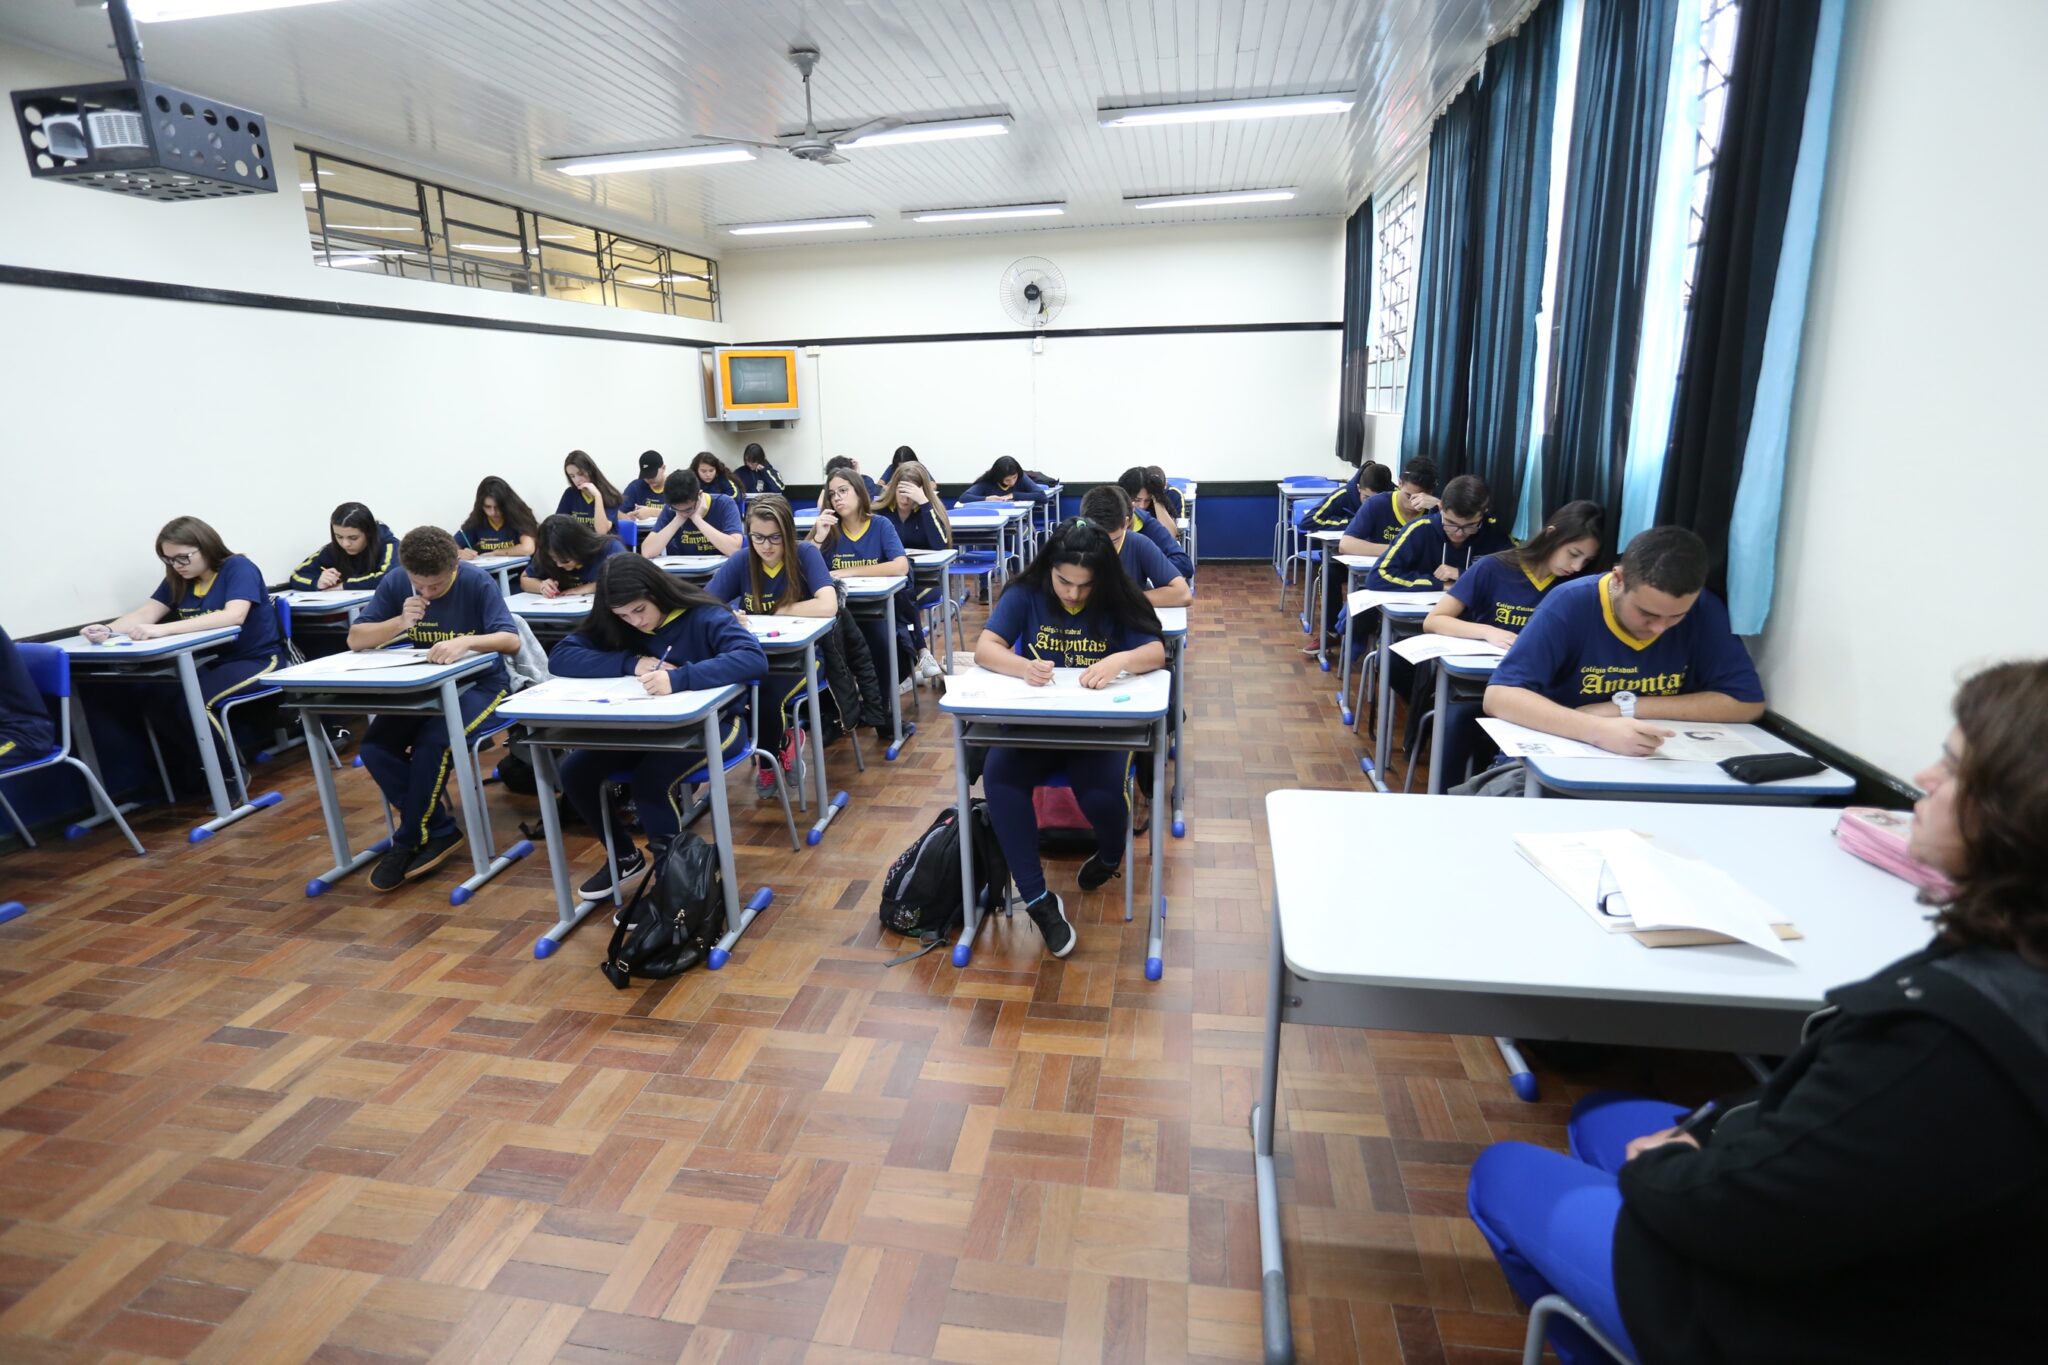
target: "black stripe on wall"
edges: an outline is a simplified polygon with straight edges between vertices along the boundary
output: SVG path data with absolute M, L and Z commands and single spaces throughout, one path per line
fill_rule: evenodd
M 844 346 L 965 342 L 1028 339 L 1040 336 L 1058 338 L 1188 335 L 1340 331 L 1342 321 L 1319 321 L 1078 328 L 1021 329 L 998 331 L 904 334 L 808 338 L 745 343 L 754 346 L 771 347 Z

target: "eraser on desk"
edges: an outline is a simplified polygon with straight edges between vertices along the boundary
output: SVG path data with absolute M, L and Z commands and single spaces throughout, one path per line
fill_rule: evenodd
M 1130 700 L 1130 694 L 1119 694 L 1112 697 L 1111 700 L 1114 703 L 1126 702 Z

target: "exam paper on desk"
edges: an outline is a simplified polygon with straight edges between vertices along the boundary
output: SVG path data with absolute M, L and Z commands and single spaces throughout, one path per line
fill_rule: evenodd
M 1055 669 L 1051 682 L 1044 686 L 1034 686 L 1023 679 L 980 668 L 968 668 L 944 677 L 947 698 L 965 704 L 1011 704 L 1042 699 L 1052 692 L 1067 693 L 1083 690 L 1080 683 L 1081 669 Z M 1119 681 L 1132 677 L 1128 672 L 1118 674 Z M 1108 694 L 1112 689 L 1097 689 Z
M 1503 658 L 1507 652 L 1504 648 L 1484 641 L 1439 634 L 1423 633 L 1393 644 L 1392 652 L 1410 663 L 1418 663 L 1442 657 Z
M 1675 732 L 1648 758 L 1716 763 L 1724 758 L 1764 752 L 1755 742 L 1727 728 L 1710 723 L 1648 721 Z M 1505 758 L 1550 758 L 1623 759 L 1630 758 L 1591 744 L 1554 735 L 1492 717 L 1482 717 L 1478 724 L 1499 746 Z
M 324 668 L 339 672 L 356 672 L 422 665 L 430 662 L 427 649 L 404 648 L 392 650 L 372 650 L 334 654 L 315 661 Z M 471 657 L 468 651 L 463 657 Z
M 1654 946 L 1657 931 L 1705 932 L 1752 945 L 1775 957 L 1791 960 L 1779 944 L 1781 937 L 1797 935 L 1788 918 L 1716 866 L 1657 847 L 1647 836 L 1629 829 L 1520 834 L 1514 837 L 1517 850 L 1605 932 L 1651 935 L 1644 940 Z M 1787 926 L 1782 935 L 1775 926 Z
M 610 703 L 645 702 L 654 699 L 636 675 L 606 678 L 573 678 L 557 677 L 527 690 L 521 696 L 522 702 L 587 702 Z

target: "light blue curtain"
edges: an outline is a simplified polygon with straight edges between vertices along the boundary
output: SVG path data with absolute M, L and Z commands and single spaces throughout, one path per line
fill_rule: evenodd
M 1744 635 L 1760 634 L 1767 619 L 1775 580 L 1775 558 L 1790 419 L 1827 160 L 1846 0 L 1822 0 L 1799 154 L 1795 170 L 1751 422 L 1729 531 L 1728 602 L 1733 630 Z

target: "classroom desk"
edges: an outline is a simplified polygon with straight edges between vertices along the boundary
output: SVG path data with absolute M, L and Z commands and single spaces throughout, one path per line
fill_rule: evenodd
M 1013 552 L 1020 569 L 1029 562 L 1025 526 L 1032 516 L 1032 504 L 986 502 L 961 505 L 949 511 L 949 520 L 957 541 L 992 542 L 996 557 L 995 574 L 998 585 L 1007 585 L 1009 560 Z M 1010 547 L 1011 533 L 1015 531 L 1015 550 Z
M 1913 888 L 1837 849 L 1830 834 L 1838 812 L 1713 805 L 1534 802 L 1448 797 L 1432 802 L 1380 803 L 1369 793 L 1287 790 L 1269 793 L 1266 804 L 1275 888 L 1260 1089 L 1251 1117 L 1262 1271 L 1265 1360 L 1293 1359 L 1274 1147 L 1282 1024 L 1306 1024 L 1776 1054 L 1791 1052 L 1826 989 L 1857 980 L 1926 944 L 1931 934 Z M 1806 937 L 1785 942 L 1789 966 L 1744 945 L 1647 949 L 1623 935 L 1602 933 L 1513 846 L 1517 833 L 1615 828 L 1640 829 L 1678 851 L 1708 857 L 1792 918 Z M 1460 884 L 1479 893 L 1443 897 L 1445 868 L 1455 865 Z M 1369 904 L 1359 892 L 1355 868 L 1377 868 Z M 1388 909 L 1422 902 L 1433 907 L 1424 915 Z
M 1338 482 L 1317 477 L 1283 481 L 1277 484 L 1277 506 L 1273 562 L 1275 572 L 1284 574 L 1284 565 L 1293 552 L 1292 509 L 1297 499 L 1320 498 L 1341 486 Z
M 685 555 L 667 555 L 656 557 L 650 560 L 670 575 L 703 586 L 730 557 L 716 554 L 689 554 Z
M 1054 483 L 1043 487 L 1048 496 L 1044 502 L 1032 505 L 1029 529 L 1034 541 L 1041 542 L 1048 537 L 1059 521 L 1059 499 L 1065 489 L 1063 483 Z
M 363 608 L 374 596 L 374 590 L 358 589 L 305 590 L 291 589 L 274 592 L 273 598 L 289 603 L 295 622 L 301 618 L 311 621 L 324 621 L 337 616 L 345 617 L 345 625 L 353 625 Z
M 1186 831 L 1184 808 L 1185 773 L 1188 760 L 1188 745 L 1185 727 L 1187 700 L 1184 679 L 1184 657 L 1190 608 L 1154 608 L 1160 620 L 1169 657 L 1168 668 L 1173 680 L 1172 690 L 1174 702 L 1171 715 L 1174 759 L 1174 781 L 1171 795 L 1172 833 L 1175 838 L 1184 838 Z
M 502 706 L 499 711 L 527 727 L 520 744 L 532 753 L 538 777 L 537 789 L 557 908 L 557 921 L 534 944 L 534 957 L 546 959 L 594 907 L 609 902 L 609 893 L 597 900 L 579 900 L 573 891 L 555 792 L 560 778 L 555 754 L 584 749 L 637 753 L 664 751 L 693 752 L 702 754 L 726 909 L 727 931 L 707 956 L 710 970 L 722 969 L 740 935 L 772 900 L 772 889 L 763 886 L 741 908 L 733 852 L 733 841 L 720 738 L 721 708 L 746 690 L 738 683 L 618 704 L 564 698 L 561 694 L 585 679 L 559 679 L 524 690 Z
M 1810 777 L 1749 785 L 1730 777 L 1714 763 L 1651 758 L 1579 758 L 1525 757 L 1525 796 L 1540 797 L 1547 794 L 1654 802 L 1709 802 L 1760 805 L 1810 805 L 1825 799 L 1846 797 L 1856 789 L 1854 779 L 1831 768 Z M 1756 725 L 1737 724 L 1722 727 L 1749 740 L 1765 753 L 1805 752 Z M 1654 722 L 1679 731 L 1684 722 Z
M 1433 795 L 1443 793 L 1443 742 L 1446 736 L 1445 717 L 1448 706 L 1453 701 L 1454 682 L 1462 694 L 1455 699 L 1463 700 L 1483 694 L 1484 687 L 1501 661 L 1501 655 L 1448 656 L 1437 658 L 1430 745 L 1430 761 L 1427 793 Z
M 1181 519 L 1184 542 L 1192 564 L 1198 566 L 1199 562 L 1196 505 L 1198 493 L 1198 480 L 1168 478 L 1168 485 L 1182 492 L 1183 510 Z
M 1351 664 L 1351 646 L 1348 612 L 1338 623 L 1343 630 L 1341 649 L 1341 666 L 1337 699 L 1342 721 L 1347 727 L 1354 720 L 1349 695 L 1348 677 Z M 1346 598 L 1359 589 L 1359 579 L 1377 563 L 1378 556 L 1335 554 L 1325 558 L 1326 569 L 1331 559 L 1344 566 L 1346 573 Z M 1328 671 L 1327 650 L 1327 631 L 1319 641 L 1318 660 L 1324 671 Z
M 818 688 L 819 669 L 816 650 L 818 641 L 837 627 L 837 617 L 810 618 L 789 616 L 753 615 L 741 619 L 772 661 L 778 655 L 802 653 L 811 736 L 807 748 L 813 764 L 819 819 L 807 834 L 807 846 L 817 846 L 837 814 L 851 801 L 845 790 L 829 798 L 821 705 Z M 797 788 L 800 803 L 805 799 L 800 780 Z
M 911 562 L 914 591 L 920 599 L 928 591 L 937 591 L 942 624 L 942 649 L 934 652 L 943 672 L 950 673 L 953 668 L 953 650 L 956 633 L 960 638 L 959 647 L 965 649 L 964 632 L 958 620 L 957 604 L 950 593 L 948 581 L 948 567 L 958 559 L 958 550 L 949 548 L 942 550 L 910 550 L 906 552 Z
M 440 714 L 449 737 L 448 753 L 474 872 L 450 892 L 450 904 L 460 906 L 497 874 L 532 851 L 531 842 L 519 839 L 501 854 L 496 851 L 459 701 L 464 685 L 504 656 L 471 652 L 451 664 L 423 663 L 353 671 L 339 663 L 356 655 L 331 656 L 272 673 L 269 680 L 286 692 L 284 707 L 299 714 L 335 865 L 306 884 L 305 895 L 314 898 L 391 847 L 389 834 L 360 852 L 351 852 L 332 768 L 318 757 L 324 752 L 319 726 L 325 715 Z
M 550 648 L 578 628 L 589 612 L 593 599 L 591 594 L 564 595 L 551 598 L 539 593 L 518 592 L 505 599 L 511 613 L 527 621 L 544 648 Z
M 1430 609 L 1444 594 L 1440 591 L 1426 591 L 1405 595 L 1416 600 L 1378 603 L 1380 622 L 1377 656 L 1377 702 L 1378 724 L 1372 757 L 1360 761 L 1371 764 L 1367 774 L 1380 791 L 1387 791 L 1381 774 L 1385 768 L 1393 705 L 1391 674 L 1391 647 L 1396 640 L 1418 633 Z M 1353 594 L 1347 605 L 1353 617 L 1376 605 L 1359 601 L 1362 594 Z M 1365 710 L 1362 697 L 1356 719 L 1352 722 L 1354 731 Z M 1350 627 L 1348 621 L 1345 628 L 1348 646 Z
M 1154 793 L 1163 789 L 1172 678 L 1168 669 L 1116 680 L 1109 688 L 1090 690 L 1078 686 L 1079 669 L 1060 668 L 1054 684 L 1023 697 L 997 702 L 964 702 L 949 691 L 940 708 L 955 717 L 956 801 L 962 835 L 971 830 L 967 751 L 970 747 L 1124 751 L 1151 755 Z M 1151 861 L 1146 979 L 1157 982 L 1163 974 L 1163 842 L 1161 824 L 1155 813 L 1150 825 Z M 952 955 L 955 967 L 970 965 L 973 941 L 983 917 L 974 897 L 972 838 L 960 838 L 964 923 Z M 1126 920 L 1130 919 L 1134 875 L 1128 839 L 1125 862 Z
M 204 650 L 230 642 L 240 634 L 238 626 L 159 637 L 150 641 L 132 642 L 119 635 L 120 644 L 94 645 L 79 634 L 52 643 L 69 655 L 73 673 L 119 675 L 132 680 L 177 678 L 201 761 L 215 818 L 191 829 L 187 841 L 198 843 L 257 811 L 282 802 L 281 792 L 265 792 L 237 805 L 231 800 L 197 674 L 196 656 Z M 82 754 L 90 745 L 90 719 L 82 708 Z M 161 753 L 157 759 L 169 793 L 168 774 L 163 774 Z M 96 817 L 80 824 L 85 828 L 100 821 Z M 272 673 L 264 682 L 275 681 Z
M 891 708 L 894 738 L 885 750 L 885 760 L 894 761 L 910 736 L 916 733 L 914 721 L 906 728 L 902 713 L 901 680 L 896 638 L 896 599 L 909 581 L 906 575 L 869 576 L 849 575 L 836 580 L 842 590 L 848 611 L 858 619 L 881 618 L 886 624 L 886 692 Z M 876 661 L 879 674 L 882 661 Z
M 514 578 L 517 571 L 524 568 L 530 561 L 530 556 L 516 555 L 480 555 L 468 562 L 474 566 L 494 576 L 498 581 L 502 594 L 509 598 L 517 591 Z

